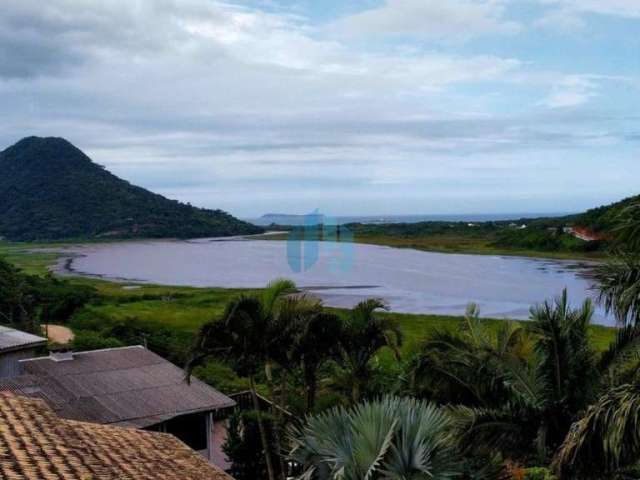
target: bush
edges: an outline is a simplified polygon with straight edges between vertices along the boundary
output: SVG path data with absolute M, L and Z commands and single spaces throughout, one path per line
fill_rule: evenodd
M 103 337 L 99 332 L 85 331 L 81 331 L 76 334 L 71 346 L 76 351 L 83 351 L 96 350 L 108 348 L 115 348 L 125 346 L 122 342 L 115 338 L 111 337 Z
M 555 476 L 547 468 L 541 467 L 533 467 L 525 470 L 524 480 L 557 480 Z
M 235 373 L 232 368 L 219 361 L 211 360 L 204 365 L 196 367 L 193 373 L 195 377 L 208 384 L 220 391 L 229 394 L 249 390 L 249 380 L 238 377 Z

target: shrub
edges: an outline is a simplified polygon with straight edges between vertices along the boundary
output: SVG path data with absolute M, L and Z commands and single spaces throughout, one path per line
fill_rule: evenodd
M 122 342 L 115 338 L 111 337 L 103 337 L 99 332 L 85 331 L 81 331 L 76 334 L 72 344 L 73 349 L 76 351 L 83 351 L 96 350 L 108 348 L 115 348 L 125 346 Z
M 524 480 L 557 480 L 555 476 L 547 468 L 541 467 L 533 467 L 525 470 Z

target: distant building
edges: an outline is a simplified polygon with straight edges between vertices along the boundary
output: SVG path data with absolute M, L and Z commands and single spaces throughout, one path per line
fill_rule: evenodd
M 47 344 L 48 339 L 0 325 L 0 378 L 12 377 L 20 374 L 20 366 L 19 361 L 23 359 L 32 358 L 37 354 L 38 349 Z
M 226 437 L 226 418 L 235 404 L 233 400 L 202 382 L 194 378 L 190 384 L 186 383 L 183 370 L 141 346 L 118 348 L 75 353 L 53 353 L 47 357 L 21 360 L 22 374 L 11 378 L 0 379 L 0 390 L 8 390 L 17 394 L 44 399 L 57 414 L 65 419 L 171 433 L 210 461 L 223 468 L 227 467 L 221 447 Z
M 86 480 L 90 479 L 111 480 L 234 480 L 230 476 L 208 462 L 173 436 L 161 433 L 61 419 L 50 407 L 50 403 L 37 399 L 20 396 L 7 392 L 1 392 L 0 400 L 0 478 L 18 480 L 46 479 L 51 480 Z

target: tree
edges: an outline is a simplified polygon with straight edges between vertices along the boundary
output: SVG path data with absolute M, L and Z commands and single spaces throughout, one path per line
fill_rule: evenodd
M 278 352 L 286 349 L 295 321 L 295 308 L 303 309 L 302 304 L 282 302 L 286 295 L 295 289 L 293 282 L 286 280 L 278 280 L 269 284 L 260 296 L 241 296 L 227 305 L 221 319 L 214 319 L 202 325 L 190 353 L 191 358 L 186 369 L 188 378 L 196 366 L 202 364 L 208 357 L 217 357 L 229 361 L 238 375 L 249 378 L 250 389 L 263 448 L 269 480 L 275 480 L 276 472 L 272 462 L 270 444 L 267 431 L 263 421 L 256 389 L 256 376 L 262 369 L 266 370 L 271 392 L 274 390 L 271 384 L 271 365 L 274 360 L 286 363 L 286 356 Z M 280 455 L 279 435 L 275 434 L 276 451 Z M 284 476 L 283 463 L 280 469 Z
M 467 308 L 463 325 L 458 331 L 440 330 L 434 331 L 422 346 L 421 351 L 410 363 L 410 391 L 417 395 L 433 399 L 442 403 L 455 403 L 473 406 L 487 406 L 504 401 L 508 398 L 509 393 L 503 381 L 505 363 L 526 365 L 534 347 L 532 338 L 521 325 L 515 322 L 502 322 L 496 329 L 479 318 L 479 310 L 476 305 L 470 304 Z
M 477 320 L 469 321 L 466 329 L 459 333 L 436 334 L 435 339 L 426 343 L 427 351 L 423 353 L 423 368 L 417 371 L 418 379 L 423 376 L 439 394 L 438 401 L 457 404 L 450 410 L 456 418 L 462 442 L 472 452 L 488 453 L 497 451 L 506 456 L 525 459 L 534 453 L 540 461 L 545 461 L 562 442 L 578 414 L 589 406 L 607 386 L 612 369 L 621 368 L 622 361 L 638 344 L 639 332 L 627 332 L 619 337 L 600 361 L 590 345 L 588 328 L 593 314 L 593 307 L 588 300 L 579 308 L 571 308 L 565 291 L 558 299 L 532 308 L 528 333 L 513 325 L 503 324 L 495 335 L 478 325 Z M 529 335 L 535 340 L 533 352 L 527 345 L 531 342 Z
M 304 473 L 298 478 L 320 480 L 343 480 L 421 478 L 442 480 L 454 478 L 460 474 L 459 460 L 450 432 L 452 420 L 434 404 L 414 399 L 387 396 L 375 401 L 360 403 L 348 409 L 341 407 L 309 418 L 303 427 L 292 429 L 290 437 L 293 447 L 290 454 L 291 459 L 304 467 Z
M 616 387 L 605 393 L 570 430 L 553 463 L 554 469 L 564 478 L 598 479 L 611 478 L 616 474 L 621 474 L 626 470 L 635 470 L 635 475 L 625 478 L 638 478 L 640 474 L 640 430 L 638 426 L 640 422 L 640 383 L 634 383 Z
M 24 274 L 10 263 L 0 259 L 0 322 L 32 333 L 39 333 L 37 292 L 33 285 L 33 278 Z
M 554 460 L 554 469 L 567 478 L 574 478 L 577 474 L 582 478 L 601 478 L 605 476 L 611 476 L 637 466 L 640 455 L 640 434 L 637 429 L 637 418 L 640 401 L 640 325 L 629 325 L 618 330 L 616 338 L 602 355 L 597 365 L 601 376 L 601 395 L 572 426 Z
M 227 438 L 223 446 L 223 450 L 231 464 L 229 472 L 235 480 L 254 480 L 264 478 L 268 476 L 265 459 L 262 453 L 262 446 L 260 434 L 257 422 L 257 415 L 255 411 L 237 411 L 230 417 L 227 432 Z M 265 424 L 268 432 L 273 432 L 273 425 L 274 419 L 269 415 L 262 414 L 262 420 Z M 274 440 L 272 436 L 269 440 Z
M 341 350 L 340 363 L 346 371 L 351 385 L 351 394 L 353 402 L 358 402 L 371 376 L 371 360 L 382 347 L 389 347 L 399 358 L 399 348 L 402 342 L 402 334 L 397 322 L 389 318 L 376 316 L 375 311 L 379 309 L 386 309 L 386 305 L 378 299 L 368 299 L 355 306 L 349 313 L 342 326 L 339 339 L 339 345 Z
M 204 323 L 198 333 L 191 351 L 191 359 L 186 366 L 187 378 L 191 375 L 193 369 L 207 358 L 212 356 L 228 360 L 233 366 L 236 373 L 249 379 L 251 395 L 261 439 L 263 454 L 265 458 L 269 480 L 275 480 L 275 472 L 272 462 L 270 445 L 268 441 L 267 433 L 260 410 L 259 400 L 257 394 L 255 377 L 264 366 L 266 361 L 267 341 L 269 330 L 269 321 L 266 315 L 261 302 L 257 297 L 242 296 L 227 305 L 221 318 Z
M 619 252 L 616 256 L 597 268 L 595 275 L 598 282 L 599 300 L 605 307 L 607 311 L 613 313 L 620 325 L 635 324 L 640 323 L 640 254 L 635 252 Z
M 621 325 L 640 323 L 640 203 L 625 208 L 616 219 L 616 240 L 612 258 L 606 263 L 598 267 L 595 275 L 600 293 L 599 299 L 608 311 L 613 313 Z
M 295 339 L 293 354 L 302 371 L 305 391 L 305 406 L 307 413 L 311 413 L 314 409 L 317 392 L 318 378 L 318 372 L 322 364 L 330 360 L 338 360 L 340 353 L 340 349 L 336 339 L 341 337 L 343 322 L 336 314 L 321 311 L 307 317 L 305 322 L 301 323 Z

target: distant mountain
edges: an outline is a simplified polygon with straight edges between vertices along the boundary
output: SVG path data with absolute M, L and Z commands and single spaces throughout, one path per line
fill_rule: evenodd
M 239 220 L 220 210 L 201 209 L 169 199 L 120 179 L 95 163 L 80 150 L 62 138 L 27 137 L 0 153 L 0 237 L 16 241 L 107 238 L 189 238 L 251 234 L 263 232 L 262 228 Z

